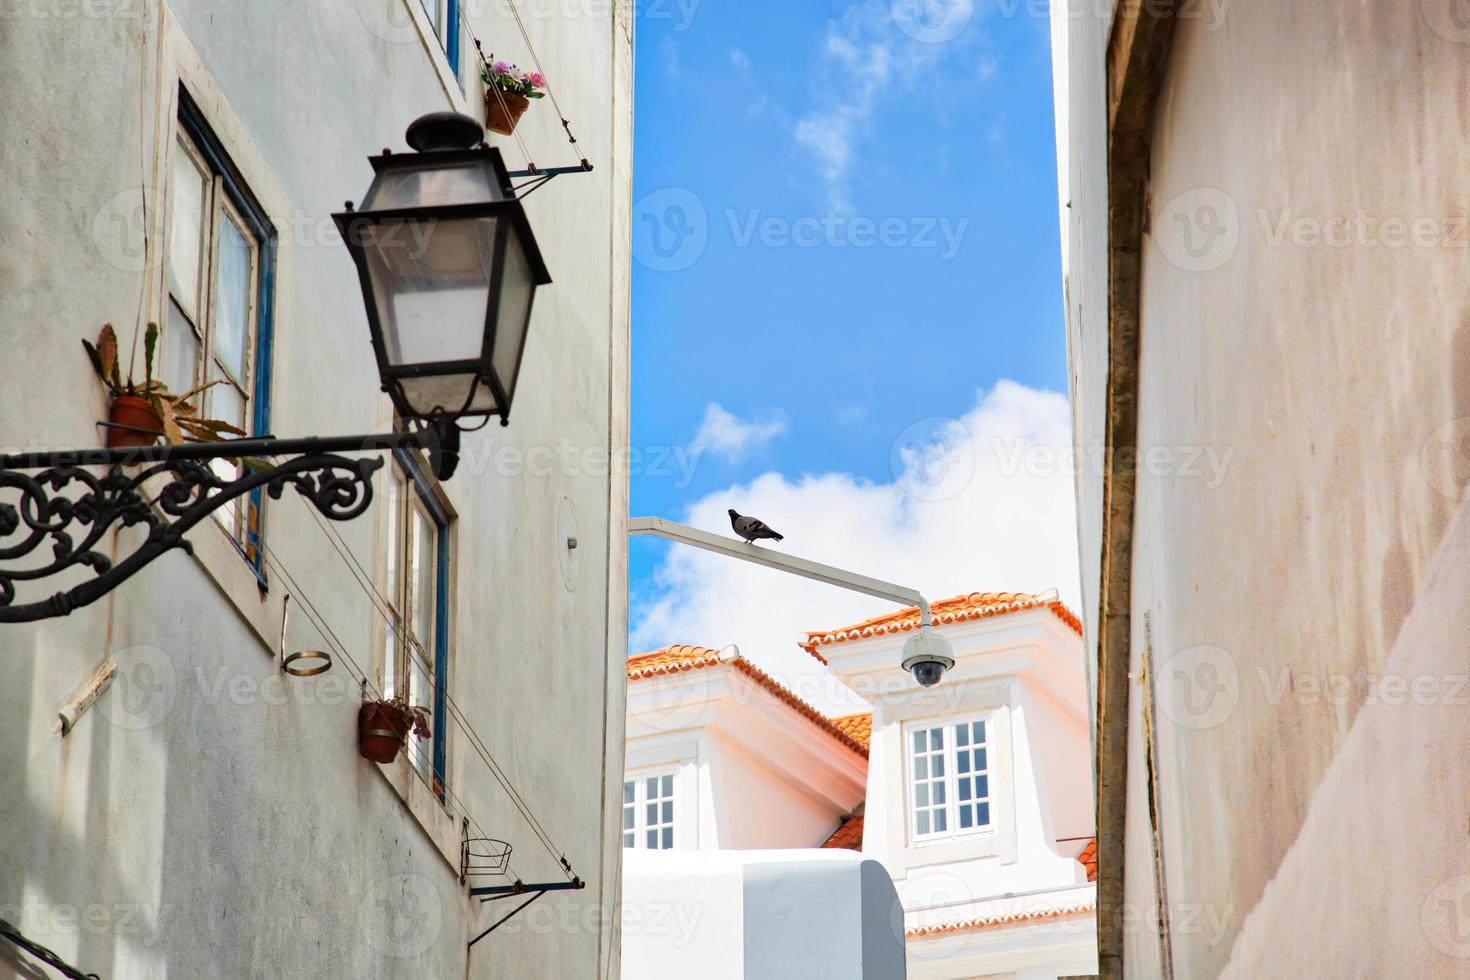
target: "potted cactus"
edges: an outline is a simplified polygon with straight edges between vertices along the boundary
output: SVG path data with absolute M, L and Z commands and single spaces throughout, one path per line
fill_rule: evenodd
M 170 443 L 182 443 L 185 433 L 201 441 L 218 441 L 226 434 L 245 435 L 242 430 L 226 422 L 202 417 L 192 399 L 219 381 L 208 382 L 182 394 L 173 394 L 162 381 L 153 377 L 153 364 L 159 332 L 158 324 L 149 322 L 144 339 L 144 380 L 138 384 L 130 372 L 125 381 L 120 374 L 117 337 L 111 323 L 104 325 L 95 344 L 82 340 L 96 374 L 112 396 L 106 444 L 110 449 L 153 445 L 161 435 Z
M 405 696 L 401 694 L 391 699 L 365 702 L 359 710 L 358 721 L 359 753 L 366 759 L 381 764 L 388 764 L 394 761 L 410 733 L 421 740 L 430 737 L 430 712 L 428 707 L 410 704 Z
M 545 77 L 539 72 L 522 72 L 514 65 L 501 61 L 486 62 L 481 65 L 482 79 L 486 87 L 486 129 L 504 135 L 512 135 L 519 120 L 529 105 L 529 100 L 543 98 L 545 93 L 539 90 L 545 87 Z

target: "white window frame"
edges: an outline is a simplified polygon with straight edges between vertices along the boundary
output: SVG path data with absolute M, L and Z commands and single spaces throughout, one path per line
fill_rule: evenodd
M 908 840 L 914 845 L 994 835 L 997 828 L 997 750 L 996 723 L 992 713 L 981 713 L 958 718 L 932 719 L 911 722 L 903 726 L 904 808 Z M 960 809 L 983 801 L 987 806 L 987 822 L 964 828 L 960 826 Z M 975 744 L 970 740 L 976 723 L 984 725 L 986 768 L 977 772 L 973 764 Z M 981 774 L 985 775 L 987 792 L 983 798 L 960 799 L 961 779 L 970 780 Z M 936 751 L 927 740 L 934 729 L 942 732 L 942 746 Z M 972 763 L 968 773 L 959 773 L 962 750 Z M 917 751 L 915 735 L 926 733 L 926 751 Z M 930 817 L 929 829 L 923 832 L 919 829 L 921 811 Z M 941 831 L 934 828 L 936 812 L 943 812 L 945 827 Z M 962 749 L 958 744 L 957 732 L 966 730 L 968 744 Z M 943 770 L 939 778 L 934 776 L 935 760 L 940 760 Z M 943 802 L 935 804 L 935 788 L 942 788 Z M 927 790 L 927 803 L 919 804 L 920 788 Z M 925 778 L 918 775 L 919 768 L 926 769 Z M 920 758 L 926 763 L 923 767 L 918 766 Z
M 660 850 L 673 849 L 678 845 L 678 828 L 681 812 L 678 788 L 678 772 L 672 769 L 625 775 L 624 782 L 622 844 L 623 848 Z M 651 822 L 647 817 L 650 804 L 658 808 L 657 818 Z M 659 835 L 659 843 L 653 847 L 648 844 L 649 833 Z M 658 795 L 650 797 L 648 787 L 649 782 L 657 783 Z M 628 812 L 632 810 L 632 826 L 629 827 Z M 667 805 L 667 820 L 663 815 Z M 633 798 L 629 801 L 630 789 Z
M 257 339 L 257 304 L 260 280 L 260 242 L 226 192 L 221 175 L 215 171 L 176 114 L 173 125 L 169 166 L 176 162 L 171 150 L 176 144 L 204 179 L 199 247 L 202 253 L 196 257 L 197 295 L 191 298 L 175 296 L 166 267 L 164 307 L 178 307 L 186 329 L 192 329 L 195 347 L 194 365 L 188 379 L 164 378 L 171 383 L 184 385 L 173 393 L 183 394 L 213 379 L 236 389 L 242 404 L 241 428 L 249 435 L 254 435 L 253 415 L 256 407 L 254 380 Z M 246 313 L 242 340 L 243 372 L 239 377 L 219 360 L 216 350 L 218 303 L 217 291 L 222 225 L 228 219 L 241 231 L 249 253 Z M 242 496 L 212 516 L 253 562 L 256 557 L 249 551 L 250 497 Z M 162 334 L 155 358 L 155 375 L 165 377 L 172 347 L 178 341 L 168 333 L 175 325 L 172 315 L 165 315 L 160 322 Z M 172 260 L 174 183 L 181 175 L 170 172 L 165 248 L 166 262 Z M 207 390 L 190 399 L 202 417 L 213 417 L 213 391 Z M 210 465 L 217 475 L 226 480 L 238 478 L 240 468 L 226 460 L 214 460 Z

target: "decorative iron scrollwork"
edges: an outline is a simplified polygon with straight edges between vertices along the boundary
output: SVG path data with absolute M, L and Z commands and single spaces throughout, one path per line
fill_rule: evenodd
M 134 467 L 110 460 L 103 473 L 92 472 L 75 455 L 56 454 L 57 463 L 33 473 L 0 465 L 0 622 L 24 622 L 64 615 L 103 596 L 163 553 L 175 548 L 192 552 L 185 534 L 218 508 L 259 488 L 278 499 L 288 483 L 327 518 L 344 522 L 365 513 L 372 501 L 372 475 L 385 462 L 380 458 L 355 459 L 327 452 L 310 452 L 269 465 L 256 462 L 241 467 L 237 479 L 222 475 L 210 466 L 210 458 L 225 458 L 223 448 L 215 456 L 171 457 L 167 451 L 141 454 L 145 461 Z M 79 568 L 91 568 L 95 576 L 39 601 L 17 603 L 17 584 L 46 579 Z M 146 524 L 148 536 L 136 550 L 114 565 L 99 547 L 110 530 Z M 361 441 L 351 448 L 393 448 L 389 445 L 368 446 Z M 250 448 L 272 448 L 254 440 Z M 150 486 L 158 487 L 155 495 L 149 498 Z

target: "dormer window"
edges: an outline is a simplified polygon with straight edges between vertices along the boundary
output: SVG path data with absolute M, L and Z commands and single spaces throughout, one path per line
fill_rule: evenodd
M 984 718 L 971 718 L 955 722 L 914 724 L 906 728 L 907 777 L 910 839 L 916 844 L 987 831 L 991 826 L 991 801 L 988 721 Z
M 623 844 L 624 848 L 671 849 L 674 845 L 674 777 L 672 773 L 641 776 L 625 781 L 623 808 Z

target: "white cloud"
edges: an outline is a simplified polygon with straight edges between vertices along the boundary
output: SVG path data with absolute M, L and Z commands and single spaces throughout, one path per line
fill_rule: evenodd
M 717 403 L 708 403 L 700 428 L 689 446 L 691 455 L 711 452 L 731 460 L 739 459 L 748 451 L 761 447 L 785 431 L 786 423 L 783 417 L 775 416 L 762 421 L 741 419 Z
M 1079 594 L 1070 447 L 1070 416 L 1065 396 L 1001 381 L 961 419 L 920 421 L 897 435 L 892 444 L 893 481 L 873 483 L 845 473 L 808 474 L 794 480 L 772 472 L 696 501 L 683 518 L 695 526 L 728 534 L 727 507 L 759 516 L 787 536 L 783 543 L 765 546 L 919 589 L 931 600 L 972 591 L 1041 591 L 1054 586 L 1075 610 Z M 852 708 L 824 669 L 795 644 L 804 631 L 840 626 L 895 609 L 891 604 L 702 551 L 670 546 L 649 589 L 636 594 L 630 650 L 640 651 L 671 643 L 692 643 L 718 648 L 730 643 L 824 710 Z
M 962 35 L 973 14 L 973 0 L 869 0 L 848 8 L 842 17 L 830 22 L 810 81 L 814 102 L 796 121 L 793 132 L 796 142 L 808 152 L 816 169 L 827 185 L 828 208 L 841 212 L 851 211 L 846 180 L 855 158 L 855 149 L 871 126 L 885 97 L 897 103 L 912 103 L 918 81 L 931 89 L 943 82 L 933 76 L 939 63 L 960 53 Z M 951 24 L 960 28 L 953 35 L 945 28 Z

